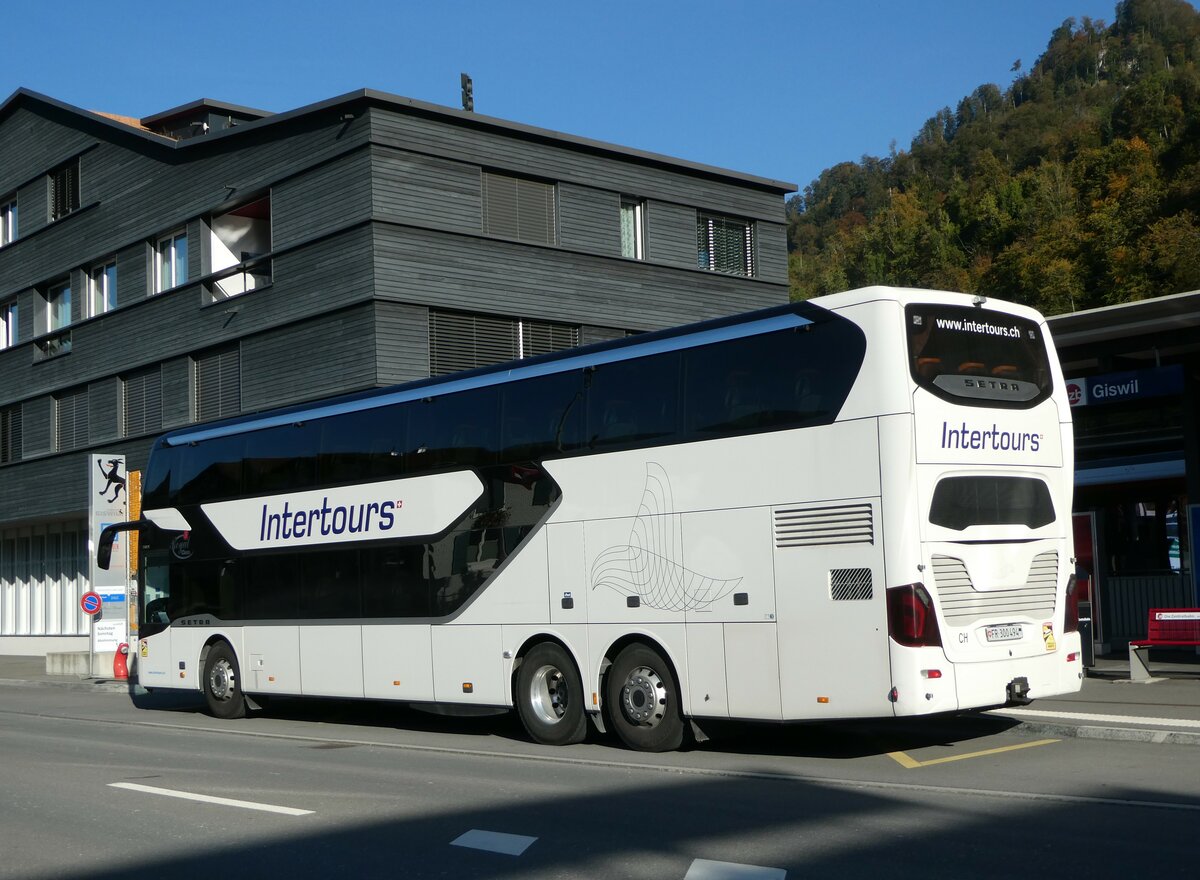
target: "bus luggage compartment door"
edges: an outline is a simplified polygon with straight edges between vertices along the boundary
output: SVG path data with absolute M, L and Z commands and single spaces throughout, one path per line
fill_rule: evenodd
M 775 631 L 776 605 L 769 507 L 692 512 L 681 515 L 682 575 L 692 587 L 685 610 L 692 703 L 694 714 L 770 720 L 781 720 Z
M 891 686 L 882 539 L 879 530 L 879 497 L 780 506 L 773 509 L 775 540 L 774 556 L 779 637 L 780 677 L 784 719 L 891 715 L 892 709 L 887 697 Z

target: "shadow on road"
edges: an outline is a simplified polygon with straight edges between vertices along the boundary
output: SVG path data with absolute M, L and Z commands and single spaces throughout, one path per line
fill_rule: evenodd
M 693 751 L 746 755 L 787 756 L 841 760 L 947 745 L 999 735 L 1020 725 L 1016 720 L 988 715 L 962 714 L 911 719 L 888 719 L 784 724 L 742 721 L 700 721 L 705 740 L 689 740 L 685 748 Z M 427 706 L 359 700 L 274 697 L 259 711 L 251 712 L 247 719 L 228 723 L 252 726 L 262 719 L 310 722 L 345 727 L 347 737 L 351 729 L 388 729 L 529 741 L 515 713 L 502 710 L 461 711 Z M 139 709 L 180 713 L 205 713 L 204 697 L 197 692 L 161 691 L 131 695 L 132 703 Z M 621 748 L 615 736 L 602 734 L 589 725 L 589 742 Z

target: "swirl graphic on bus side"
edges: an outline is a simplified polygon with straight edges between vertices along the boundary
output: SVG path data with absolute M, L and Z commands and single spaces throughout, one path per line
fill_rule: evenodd
M 625 596 L 638 596 L 641 605 L 663 611 L 686 611 L 704 609 L 733 591 L 742 581 L 742 577 L 723 579 L 706 576 L 688 569 L 684 564 L 681 518 L 675 511 L 670 482 L 664 469 L 656 463 L 647 463 L 646 480 L 641 501 L 626 544 L 610 547 L 599 554 L 593 562 L 591 574 L 592 589 L 603 586 Z

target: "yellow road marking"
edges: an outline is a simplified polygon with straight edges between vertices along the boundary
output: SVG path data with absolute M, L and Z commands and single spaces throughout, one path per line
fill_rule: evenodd
M 1062 741 L 1057 739 L 1047 739 L 968 753 L 923 761 L 919 761 L 901 751 L 888 753 L 889 756 L 906 769 L 913 769 L 951 762 L 986 756 L 1056 743 Z

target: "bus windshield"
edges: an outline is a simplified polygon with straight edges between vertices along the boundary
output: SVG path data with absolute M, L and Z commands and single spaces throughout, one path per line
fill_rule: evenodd
M 980 405 L 1032 405 L 1048 397 L 1052 389 L 1048 355 L 1042 331 L 1035 322 L 1016 316 L 975 307 L 922 304 L 911 304 L 906 307 L 906 324 L 911 375 L 918 385 L 941 397 L 960 402 L 976 402 Z

